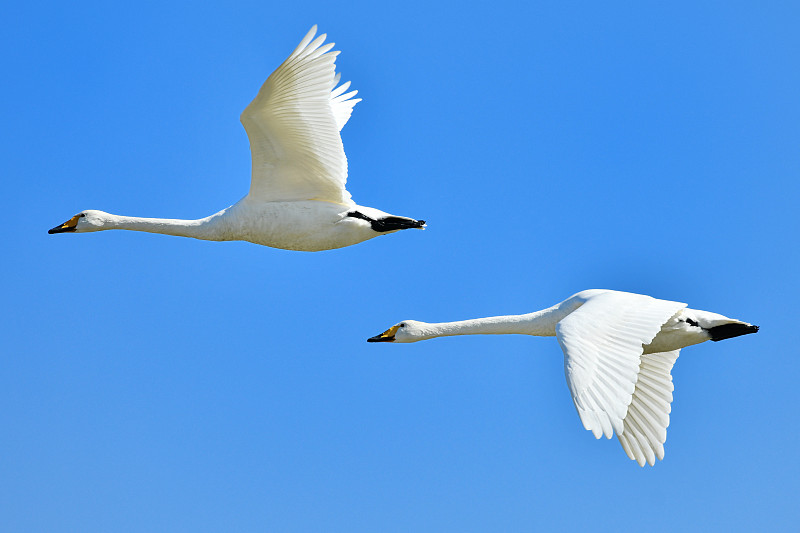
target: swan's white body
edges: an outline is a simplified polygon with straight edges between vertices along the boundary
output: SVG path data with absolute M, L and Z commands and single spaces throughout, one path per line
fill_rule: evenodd
M 348 120 L 358 99 L 354 97 L 357 91 L 347 92 L 349 82 L 336 87 L 340 78 L 335 72 L 335 59 L 339 52 L 329 52 L 334 43 L 324 44 L 325 34 L 314 39 L 315 25 L 288 58 L 273 72 L 240 117 L 250 140 L 252 160 L 251 188 L 247 196 L 232 206 L 208 217 L 196 220 L 159 219 L 120 216 L 94 210 L 83 211 L 61 225 L 51 229 L 50 233 L 87 232 L 111 229 L 125 229 L 219 241 L 242 240 L 277 248 L 307 251 L 327 250 L 352 245 L 382 234 L 410 228 L 424 228 L 424 221 L 394 216 L 376 209 L 357 205 L 346 189 L 347 163 L 339 132 Z
M 413 342 L 444 336 L 472 334 L 521 334 L 556 337 L 564 352 L 567 383 L 583 425 L 599 439 L 603 434 L 609 439 L 615 431 L 627 455 L 641 465 L 663 458 L 673 387 L 670 373 L 681 348 L 709 340 L 720 340 L 758 331 L 758 327 L 714 313 L 686 308 L 686 304 L 631 293 L 595 289 L 583 291 L 548 309 L 528 314 L 493 317 L 445 323 L 429 323 L 407 320 L 368 340 L 375 342 Z

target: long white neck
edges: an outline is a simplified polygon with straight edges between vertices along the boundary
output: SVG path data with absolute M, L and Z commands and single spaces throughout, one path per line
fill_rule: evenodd
M 117 229 L 155 233 L 207 240 L 226 240 L 224 218 L 225 209 L 213 215 L 203 218 L 194 220 L 146 218 L 105 214 L 103 226 L 97 229 L 104 230 Z
M 499 316 L 452 322 L 438 323 L 421 323 L 419 327 L 424 333 L 424 338 L 431 338 L 445 336 L 482 334 L 522 334 L 538 336 L 556 336 L 555 328 L 558 322 L 583 303 L 568 300 L 555 306 L 528 314 Z

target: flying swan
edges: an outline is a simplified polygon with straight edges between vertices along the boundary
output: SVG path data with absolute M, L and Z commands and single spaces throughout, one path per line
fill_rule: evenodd
M 670 372 L 682 348 L 709 340 L 717 341 L 757 332 L 759 327 L 714 313 L 687 308 L 685 303 L 662 300 L 643 295 L 609 290 L 583 290 L 551 308 L 527 314 L 492 317 L 445 323 L 430 323 L 408 320 L 399 323 L 367 341 L 408 343 L 444 336 L 475 334 L 523 334 L 539 336 L 556 336 L 564 354 L 567 384 L 583 425 L 599 439 L 604 434 L 608 439 L 615 432 L 628 457 L 642 466 L 663 459 L 673 386 Z
M 337 86 L 340 76 L 335 73 L 335 59 L 339 52 L 329 52 L 335 43 L 323 44 L 326 34 L 315 38 L 316 24 L 286 60 L 272 73 L 240 117 L 249 138 L 252 158 L 252 175 L 249 193 L 237 203 L 213 215 L 196 220 L 161 219 L 120 216 L 96 210 L 82 211 L 60 225 L 50 229 L 49 233 L 78 233 L 114 229 L 141 231 L 219 241 L 242 240 L 276 248 L 307 251 L 318 251 L 349 246 L 383 234 L 411 228 L 425 228 L 425 221 L 391 215 L 376 209 L 355 204 L 345 187 L 347 176 L 347 162 L 339 132 L 349 119 L 353 108 L 360 98 L 354 98 L 357 91 L 346 92 L 351 82 Z

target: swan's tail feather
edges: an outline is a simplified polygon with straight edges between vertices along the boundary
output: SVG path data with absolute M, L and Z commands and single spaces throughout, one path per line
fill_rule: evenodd
M 403 217 L 395 216 L 391 215 L 373 218 L 357 210 L 348 212 L 346 216 L 361 219 L 370 223 L 372 229 L 377 232 L 382 233 L 414 228 L 425 229 L 426 225 L 426 221 Z
M 754 325 L 740 322 L 733 322 L 709 328 L 707 331 L 710 336 L 712 341 L 718 341 L 753 333 L 759 332 L 759 327 Z
M 417 220 L 405 217 L 391 216 L 380 218 L 371 223 L 373 231 L 384 232 L 415 228 L 424 229 L 426 225 L 425 220 Z

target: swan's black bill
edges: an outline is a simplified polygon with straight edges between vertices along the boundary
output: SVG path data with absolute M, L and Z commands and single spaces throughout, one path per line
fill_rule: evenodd
M 395 335 L 400 326 L 396 325 L 390 328 L 382 333 L 373 337 L 367 339 L 367 342 L 393 342 L 395 339 Z
M 54 234 L 59 233 L 72 232 L 76 231 L 78 220 L 85 215 L 79 214 L 74 216 L 70 219 L 64 223 L 49 230 L 48 229 L 48 234 Z
M 390 336 L 385 336 L 385 334 L 380 334 L 373 337 L 367 339 L 367 342 L 393 342 L 395 339 L 394 335 Z
M 730 323 L 710 328 L 707 330 L 710 336 L 712 341 L 718 341 L 758 332 L 759 328 L 758 326 L 740 323 Z
M 74 227 L 65 227 L 64 225 L 60 225 L 58 226 L 48 230 L 48 234 L 53 234 L 69 232 L 73 232 L 77 229 Z

